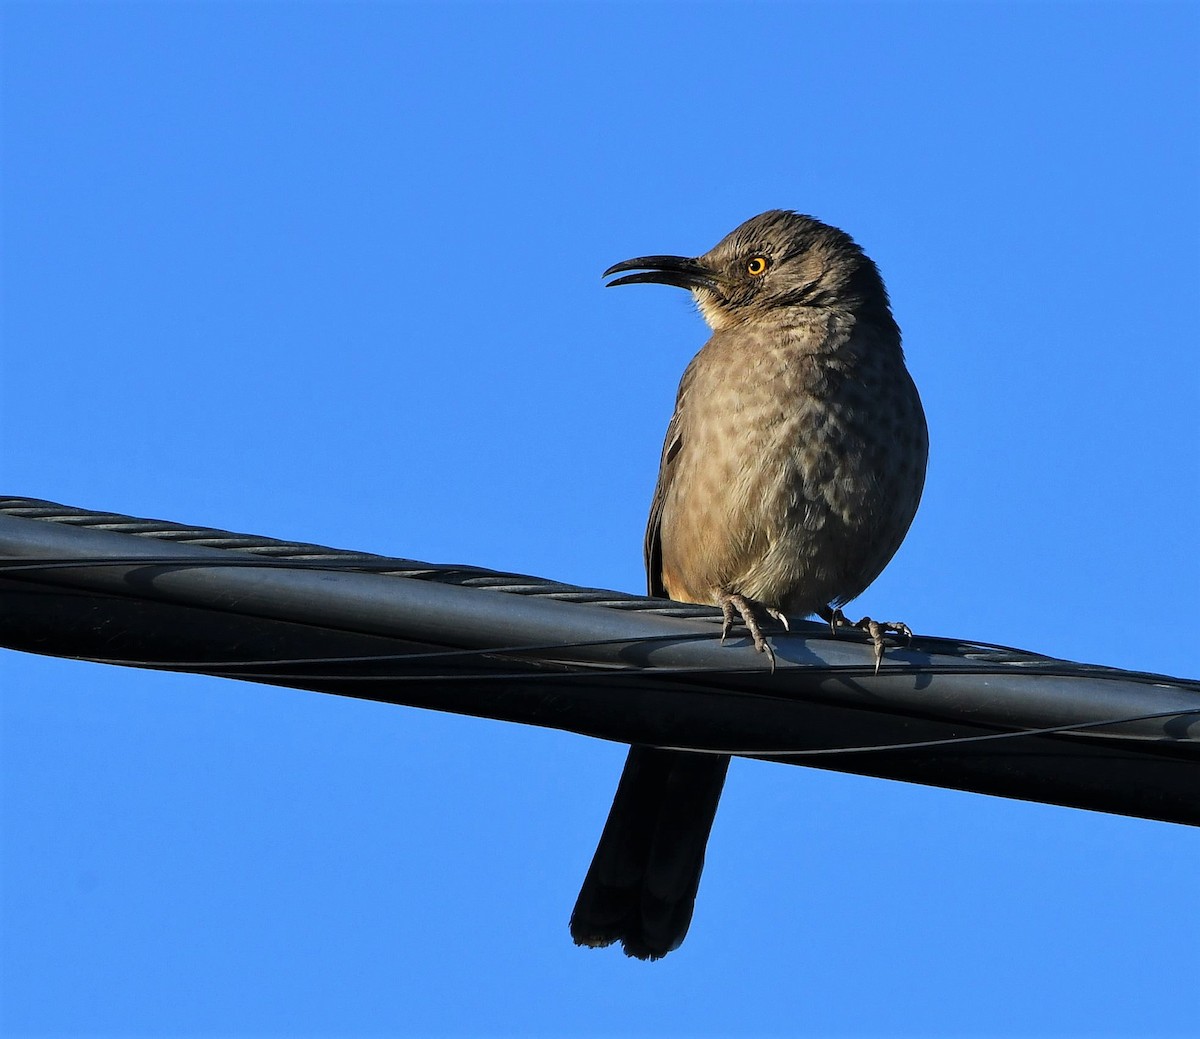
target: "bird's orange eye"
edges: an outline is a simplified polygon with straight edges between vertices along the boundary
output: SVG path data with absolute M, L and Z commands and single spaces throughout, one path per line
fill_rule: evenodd
M 753 277 L 758 277 L 764 275 L 768 267 L 768 262 L 766 258 L 762 256 L 755 256 L 748 261 L 746 269 L 748 274 Z

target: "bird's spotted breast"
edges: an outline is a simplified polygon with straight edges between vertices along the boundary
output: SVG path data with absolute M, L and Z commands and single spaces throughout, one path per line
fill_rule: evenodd
M 716 603 L 730 593 L 739 593 L 776 608 L 800 614 L 855 598 L 883 568 L 907 530 L 919 500 L 926 451 L 920 406 L 898 350 L 869 343 L 873 330 L 857 326 L 842 349 L 819 350 L 803 332 L 775 336 L 717 334 L 695 360 L 686 398 L 680 401 L 682 442 L 661 516 L 663 571 L 668 594 L 685 600 Z

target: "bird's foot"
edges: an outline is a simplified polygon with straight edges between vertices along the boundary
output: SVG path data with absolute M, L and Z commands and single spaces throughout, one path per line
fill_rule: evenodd
M 766 653 L 770 661 L 771 671 L 775 670 L 775 655 L 763 634 L 757 611 L 761 610 L 782 624 L 785 630 L 791 630 L 786 616 L 779 610 L 737 593 L 722 594 L 720 601 L 723 617 L 721 642 L 724 643 L 734 622 L 735 614 L 741 618 L 754 642 L 755 649 L 759 652 Z
M 836 636 L 838 627 L 849 627 L 865 631 L 869 636 L 873 644 L 875 664 L 874 673 L 878 674 L 884 654 L 885 646 L 884 637 L 888 635 L 903 636 L 910 645 L 913 635 L 911 629 L 902 622 L 878 622 L 868 617 L 863 618 L 856 622 L 849 621 L 839 608 L 825 607 L 817 611 L 818 615 L 830 625 L 831 634 Z

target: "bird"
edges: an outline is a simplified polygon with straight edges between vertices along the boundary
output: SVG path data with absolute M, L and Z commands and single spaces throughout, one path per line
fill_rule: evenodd
M 912 635 L 905 624 L 847 620 L 841 610 L 881 573 L 907 534 L 922 495 L 928 455 L 928 428 L 919 394 L 905 364 L 900 333 L 880 271 L 850 234 L 810 216 L 789 210 L 769 210 L 744 222 L 700 256 L 647 255 L 617 263 L 604 272 L 610 287 L 653 282 L 688 289 L 713 335 L 685 368 L 668 425 L 643 545 L 649 595 L 722 608 L 722 642 L 740 617 L 756 649 L 775 662 L 763 626 L 817 613 L 835 630 L 850 625 L 864 629 L 873 643 L 877 670 L 887 634 Z M 606 824 L 571 916 L 570 932 L 577 945 L 603 947 L 619 941 L 627 956 L 656 961 L 680 946 L 690 926 L 709 837 L 730 762 L 730 756 L 635 745 L 630 749 Z

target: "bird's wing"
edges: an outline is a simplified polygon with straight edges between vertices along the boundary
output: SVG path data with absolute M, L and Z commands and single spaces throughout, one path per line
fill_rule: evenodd
M 677 395 L 674 412 L 668 426 L 664 441 L 657 484 L 653 495 L 644 542 L 644 559 L 647 577 L 647 591 L 650 596 L 668 598 L 662 575 L 661 528 L 661 513 L 676 470 L 675 462 L 684 444 L 684 406 L 688 389 L 692 380 L 694 360 L 684 372 Z

